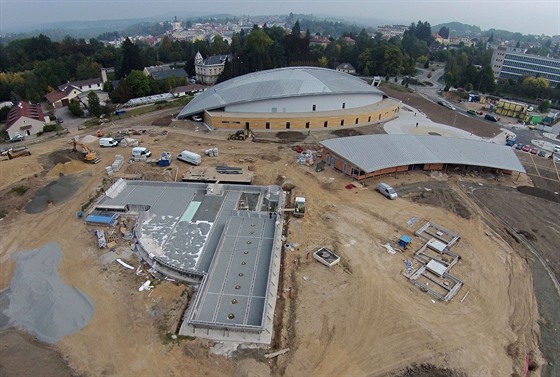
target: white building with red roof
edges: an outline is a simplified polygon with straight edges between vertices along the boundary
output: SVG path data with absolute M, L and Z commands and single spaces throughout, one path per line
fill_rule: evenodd
M 6 130 L 10 138 L 12 138 L 17 135 L 27 136 L 34 135 L 42 131 L 44 126 L 47 121 L 43 112 L 40 104 L 32 104 L 28 102 L 20 102 L 10 110 L 7 116 Z

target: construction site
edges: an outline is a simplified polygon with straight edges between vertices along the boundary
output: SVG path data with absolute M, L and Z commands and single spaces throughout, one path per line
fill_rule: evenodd
M 322 162 L 321 141 L 339 137 L 384 133 L 384 123 L 338 131 L 291 132 L 259 132 L 208 130 L 189 120 L 175 121 L 165 127 L 151 125 L 173 112 L 165 109 L 105 126 L 103 136 L 120 134 L 122 129 L 152 156 L 133 158 L 130 145 L 100 149 L 96 132 L 85 130 L 27 146 L 32 153 L 0 161 L 1 226 L 0 257 L 0 345 L 11 352 L 2 352 L 0 363 L 5 374 L 111 376 L 134 374 L 265 376 L 336 375 L 369 376 L 556 376 L 558 294 L 554 281 L 560 276 L 560 258 L 554 250 L 559 241 L 558 203 L 526 192 L 537 189 L 528 174 L 498 175 L 492 172 L 413 170 L 357 181 Z M 37 308 L 53 322 L 46 326 L 16 318 Z M 400 197 L 391 201 L 374 190 L 381 180 L 394 187 Z M 199 166 L 176 158 L 187 150 L 202 157 Z M 42 264 L 41 280 L 24 278 L 26 271 L 37 271 Z

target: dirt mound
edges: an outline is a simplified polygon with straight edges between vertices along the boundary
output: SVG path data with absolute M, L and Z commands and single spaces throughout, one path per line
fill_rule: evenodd
M 560 203 L 560 195 L 557 194 L 551 191 L 550 191 L 536 187 L 524 186 L 520 186 L 516 189 L 521 193 L 537 197 L 555 202 Z
M 414 364 L 408 367 L 403 371 L 397 374 L 394 374 L 393 377 L 464 377 L 468 376 L 465 373 L 445 368 L 439 368 L 433 365 L 429 364 L 424 364 L 418 365 Z
M 339 137 L 358 136 L 364 134 L 358 130 L 354 129 L 339 129 L 337 130 L 332 131 L 332 134 L 337 135 L 335 136 Z
M 67 175 L 83 171 L 86 167 L 86 164 L 84 162 L 75 160 L 57 164 L 47 173 L 47 177 L 52 178 L 57 177 L 61 175 Z
M 153 121 L 152 124 L 154 126 L 164 126 L 162 127 L 168 126 L 171 124 L 173 117 L 174 116 L 170 115 L 165 117 L 159 118 Z
M 439 188 L 433 188 L 428 191 L 424 189 L 420 191 L 404 192 L 401 196 L 410 198 L 414 203 L 424 204 L 444 208 L 458 215 L 463 218 L 468 219 L 472 219 L 472 213 L 461 199 L 449 189 L 437 187 Z
M 289 142 L 296 142 L 305 140 L 306 136 L 302 133 L 297 131 L 284 131 L 276 133 L 276 137 L 282 141 Z

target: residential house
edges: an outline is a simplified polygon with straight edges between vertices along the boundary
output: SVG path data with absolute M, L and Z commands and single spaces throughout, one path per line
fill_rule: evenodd
M 195 59 L 195 63 L 196 81 L 203 84 L 208 85 L 212 85 L 216 83 L 220 75 L 224 71 L 225 62 L 231 57 L 228 55 L 216 55 L 208 57 L 204 60 L 200 52 L 197 52 Z
M 187 84 L 189 85 L 181 86 L 177 87 L 171 90 L 171 94 L 172 93 L 174 97 L 180 97 L 188 95 L 194 95 L 195 93 L 199 93 L 205 91 L 208 87 L 209 86 L 198 84 Z
M 448 45 L 450 42 L 448 38 L 444 38 L 440 35 L 437 33 L 433 33 L 432 36 L 436 42 L 437 42 L 443 45 Z
M 10 139 L 17 135 L 28 136 L 37 134 L 38 132 L 42 132 L 45 124 L 48 120 L 48 117 L 45 117 L 40 104 L 32 104 L 28 102 L 20 102 L 10 110 L 7 116 L 6 129 Z
M 68 84 L 64 84 L 66 85 L 61 86 L 56 90 L 49 93 L 45 95 L 46 100 L 55 108 L 60 108 L 68 105 L 72 99 L 76 98 L 82 91 L 77 88 Z M 59 89 L 62 87 L 64 89 Z
M 178 78 L 183 78 L 188 79 L 188 75 L 186 71 L 182 68 L 175 68 L 168 64 L 163 65 L 149 67 L 145 67 L 143 71 L 147 76 L 151 76 L 156 81 L 162 80 L 173 77 Z
M 398 37 L 402 38 L 403 37 L 405 32 L 408 28 L 408 26 L 404 25 L 386 25 L 382 26 L 378 26 L 377 28 L 377 32 L 381 33 L 384 40 L 385 39 L 389 39 L 394 37 Z
M 71 82 L 68 82 L 59 86 L 55 91 L 48 93 L 45 97 L 50 104 L 55 108 L 60 108 L 68 105 L 72 99 L 76 98 L 80 94 L 84 92 L 95 91 L 102 91 L 105 82 L 107 78 L 106 71 L 102 69 L 101 73 L 101 77 Z
M 354 67 L 349 63 L 342 63 L 336 67 L 336 70 L 342 72 L 350 74 L 356 74 L 356 71 Z
M 311 37 L 309 45 L 311 47 L 318 46 L 325 47 L 330 43 L 330 39 L 326 36 L 322 36 L 318 35 L 320 36 L 315 36 Z

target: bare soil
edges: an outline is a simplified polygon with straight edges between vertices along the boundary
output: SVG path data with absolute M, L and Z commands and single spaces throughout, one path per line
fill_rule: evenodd
M 291 145 L 227 141 L 228 132 L 206 132 L 186 120 L 171 125 L 168 136 L 143 136 L 143 143 L 157 156 L 166 151 L 192 150 L 202 154 L 207 147 L 219 147 L 220 157 L 203 157 L 203 167 L 218 164 L 250 167 L 255 171 L 257 184 L 293 184 L 292 194 L 305 196 L 309 207 L 304 218 L 288 220 L 287 241 L 299 245 L 292 251 L 285 251 L 282 263 L 282 282 L 275 319 L 275 337 L 271 351 L 290 347 L 290 352 L 264 363 L 260 352 L 238 353 L 235 360 L 209 354 L 210 343 L 200 339 L 170 338 L 191 292 L 183 286 L 161 281 L 151 293 L 137 291 L 146 276 L 137 276 L 117 264 L 102 265 L 94 236 L 75 213 L 110 183 L 103 170 L 117 154 L 127 155 L 126 148 L 96 149 L 104 160 L 98 165 L 81 164 L 84 169 L 67 173 L 80 177 L 81 186 L 71 198 L 38 214 L 24 214 L 16 207 L 9 207 L 0 230 L 0 289 L 8 286 L 13 270 L 12 255 L 21 250 L 56 241 L 64 252 L 59 272 L 63 280 L 85 292 L 95 302 L 96 312 L 88 326 L 54 345 L 68 363 L 68 372 L 85 376 L 162 375 L 176 376 L 198 374 L 211 376 L 316 375 L 390 376 L 405 373 L 436 373 L 508 376 L 522 371 L 526 353 L 531 355 L 538 369 L 531 375 L 538 376 L 544 362 L 539 349 L 539 317 L 527 255 L 511 245 L 506 233 L 497 232 L 485 213 L 459 185 L 459 180 L 478 186 L 487 182 L 484 178 L 450 176 L 447 190 L 442 186 L 419 201 L 413 201 L 433 179 L 421 172 L 383 178 L 397 189 L 416 186 L 409 196 L 391 202 L 374 191 L 376 180 L 365 182 L 365 188 L 345 189 L 352 180 L 331 169 L 316 174 L 313 167 L 298 165 Z M 463 239 L 453 250 L 463 257 L 451 272 L 465 283 L 458 296 L 447 304 L 436 302 L 406 281 L 402 274 L 405 260 L 412 257 L 413 249 L 390 256 L 381 245 L 414 231 L 426 221 L 432 221 L 460 234 Z M 64 140 L 51 140 L 35 147 L 33 156 L 0 162 L 1 190 L 10 189 L 25 179 L 30 188 L 23 196 L 30 195 L 59 176 L 62 162 L 51 154 L 70 148 Z M 178 178 L 191 167 L 175 160 L 168 171 L 138 163 L 127 164 L 124 171 L 142 174 L 147 179 Z M 310 258 L 312 251 L 325 245 L 341 256 L 341 264 L 329 269 Z M 558 242 L 559 232 L 535 232 L 531 224 L 536 213 L 526 212 L 522 228 L 536 235 L 536 242 Z M 109 130 L 134 126 L 142 127 L 167 114 L 163 112 L 116 123 Z M 314 132 L 295 144 L 315 145 L 323 134 Z M 494 189 L 517 185 L 511 176 Z M 515 203 L 520 212 L 533 205 L 522 200 Z M 546 211 L 557 214 L 550 206 L 541 206 L 537 216 Z M 500 214 L 509 214 L 512 206 L 503 204 Z M 125 240 L 120 239 L 117 249 L 131 247 Z M 37 367 L 52 368 L 47 362 L 37 362 Z M 469 297 L 461 304 L 460 300 L 468 290 Z M 137 266 L 134 256 L 126 261 Z M 6 332 L 0 334 L 0 342 L 7 338 Z M 406 225 L 414 217 L 414 226 Z M 0 206 L 7 205 L 2 196 Z

